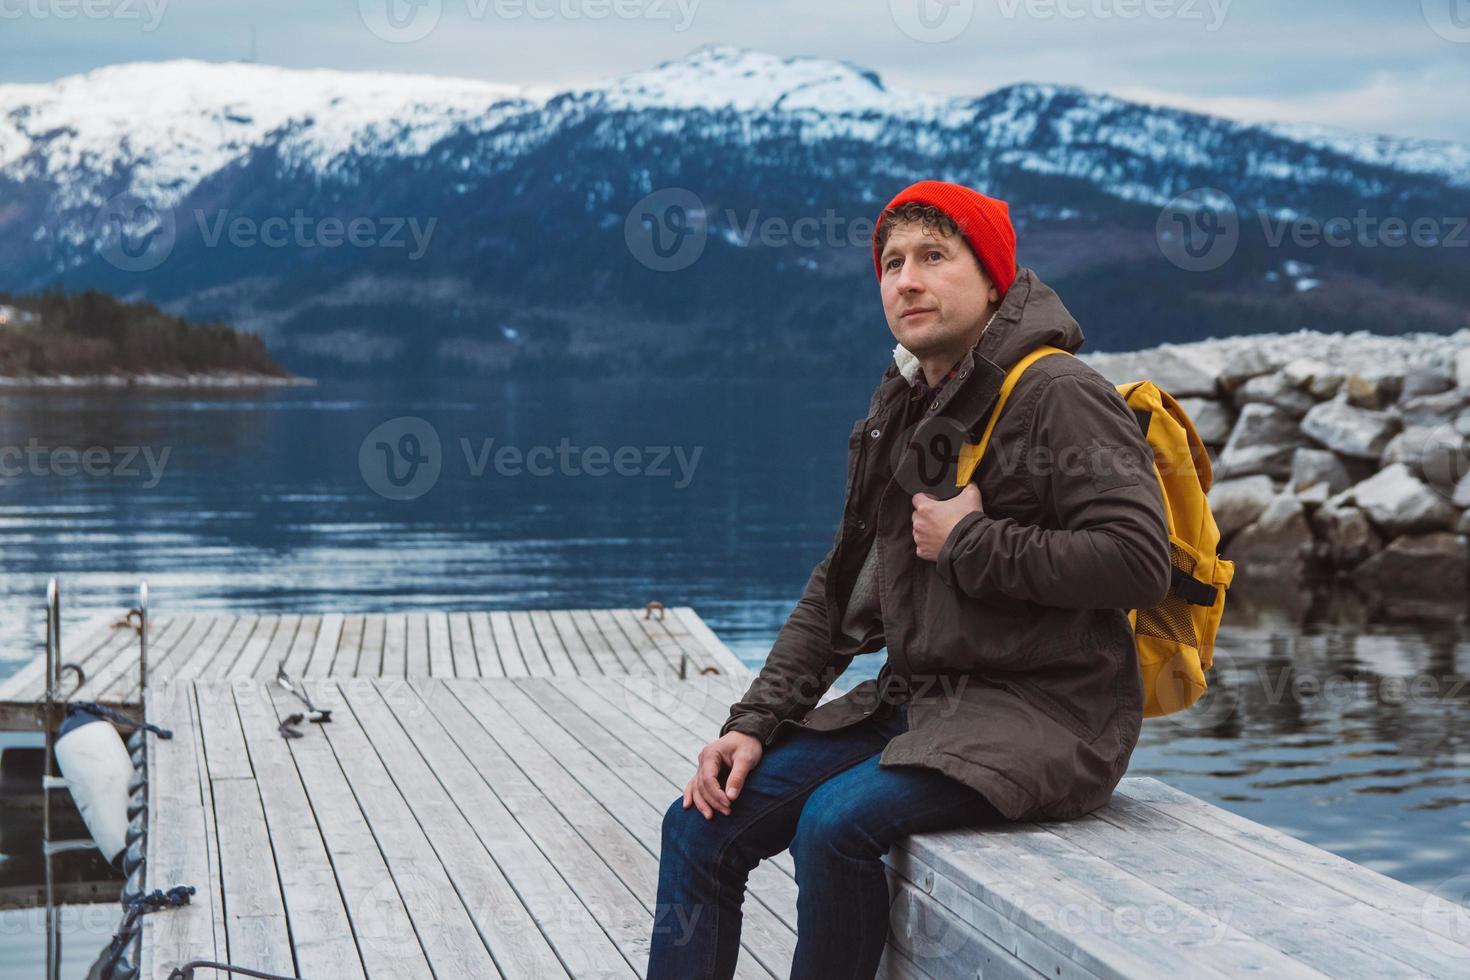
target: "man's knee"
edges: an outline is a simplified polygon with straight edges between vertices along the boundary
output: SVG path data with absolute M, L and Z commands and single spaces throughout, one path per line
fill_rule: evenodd
M 685 809 L 682 796 L 675 799 L 666 810 L 662 822 L 662 846 L 664 855 L 676 854 L 686 860 L 696 862 L 713 862 L 717 858 L 719 847 L 718 835 L 711 825 L 714 821 L 706 820 L 697 808 L 692 805 Z

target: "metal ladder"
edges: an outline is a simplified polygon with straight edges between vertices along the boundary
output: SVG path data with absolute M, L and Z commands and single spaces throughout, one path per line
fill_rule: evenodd
M 60 922 L 55 910 L 53 856 L 64 852 L 94 849 L 97 844 L 90 838 L 53 841 L 51 837 L 51 791 L 69 789 L 68 781 L 55 773 L 53 766 L 56 733 L 65 714 L 66 700 L 60 696 L 62 671 L 75 665 L 63 665 L 62 654 L 59 580 L 53 576 L 48 583 L 47 593 L 45 664 L 45 695 L 43 721 L 45 770 L 42 779 L 43 815 L 42 844 L 45 872 L 46 928 L 46 980 L 59 980 L 61 953 Z M 139 604 L 123 622 L 130 626 L 132 612 L 138 613 L 140 698 L 147 681 L 148 591 L 147 581 L 142 581 L 138 589 Z

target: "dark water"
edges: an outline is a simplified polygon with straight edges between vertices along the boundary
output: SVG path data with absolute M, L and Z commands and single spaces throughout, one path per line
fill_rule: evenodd
M 156 611 L 248 608 L 286 611 L 539 608 L 640 606 L 652 599 L 694 607 L 743 660 L 758 668 L 812 568 L 825 552 L 840 514 L 847 432 L 865 409 L 872 379 L 792 385 L 739 382 L 662 385 L 609 382 L 326 383 L 311 389 L 223 394 L 0 393 L 0 448 L 13 447 L 0 477 L 1 677 L 41 649 L 45 580 L 60 575 L 68 624 L 92 609 L 130 605 L 138 578 L 148 578 Z M 1470 865 L 1470 750 L 1467 746 L 1470 652 L 1462 609 L 1397 609 L 1277 583 L 1251 583 L 1243 569 L 1220 636 L 1218 699 L 1183 718 L 1148 721 L 1129 774 L 1148 775 L 1420 887 L 1434 890 Z M 856 663 L 842 684 L 877 674 L 882 653 Z M 495 453 L 506 448 L 540 452 L 519 464 Z M 0 949 L 29 941 L 0 931 Z

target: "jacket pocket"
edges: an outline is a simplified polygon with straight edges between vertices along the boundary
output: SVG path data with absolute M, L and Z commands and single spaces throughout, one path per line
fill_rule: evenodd
M 1054 698 L 1033 681 L 1022 680 L 1014 682 L 1018 689 L 1014 692 L 1052 720 L 1066 728 L 1083 741 L 1090 743 L 1099 738 L 1099 733 L 1091 730 L 1073 709 L 1067 707 Z

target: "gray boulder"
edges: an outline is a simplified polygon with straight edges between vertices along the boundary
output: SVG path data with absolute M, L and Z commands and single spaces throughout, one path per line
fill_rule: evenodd
M 1417 367 L 1409 369 L 1405 374 L 1400 395 L 1401 400 L 1439 393 L 1455 388 L 1456 379 L 1449 371 L 1428 367 Z
M 1304 357 L 1291 361 L 1282 368 L 1281 373 L 1290 384 L 1308 393 L 1316 400 L 1323 400 L 1333 397 L 1339 390 L 1345 379 L 1345 375 L 1324 362 L 1314 358 Z
M 1353 570 L 1354 578 L 1385 592 L 1410 595 L 1420 598 L 1436 598 L 1463 597 L 1467 588 L 1467 574 L 1470 570 L 1470 559 L 1465 538 L 1448 531 L 1439 531 L 1425 534 L 1403 536 L 1392 541 L 1383 550 L 1368 558 Z
M 1364 372 L 1348 375 L 1341 391 L 1347 402 L 1355 407 L 1372 410 L 1379 410 L 1396 401 L 1403 387 L 1403 376 L 1390 373 L 1375 373 Z
M 1275 495 L 1257 520 L 1239 531 L 1229 542 L 1230 559 L 1255 571 L 1270 569 L 1271 573 L 1292 576 L 1300 575 L 1313 555 L 1313 536 L 1303 505 L 1292 493 L 1286 492 Z
M 1354 500 L 1380 530 L 1390 537 L 1406 534 L 1453 528 L 1457 515 L 1444 496 L 1416 477 L 1401 463 L 1394 463 L 1351 488 Z
M 1442 392 L 1403 398 L 1397 407 L 1404 426 L 1432 426 L 1444 423 L 1460 415 L 1470 397 L 1470 391 L 1458 389 L 1452 389 Z
M 1347 488 L 1353 482 L 1341 460 L 1330 450 L 1311 448 L 1299 448 L 1293 455 L 1288 486 L 1298 494 L 1314 484 L 1324 486 L 1328 495 L 1335 494 Z
M 1165 345 L 1149 351 L 1096 353 L 1080 355 L 1082 359 L 1115 385 L 1141 379 L 1150 379 L 1176 398 L 1187 396 L 1214 396 L 1217 392 L 1217 373 L 1220 367 L 1201 351 L 1177 351 Z
M 1317 545 L 1321 559 L 1335 567 L 1350 568 L 1382 549 L 1384 541 L 1361 510 L 1352 506 L 1337 506 L 1329 503 L 1316 509 L 1310 516 L 1310 523 L 1319 540 Z
M 1177 399 L 1180 406 L 1189 417 L 1203 443 L 1214 445 L 1223 444 L 1228 438 L 1233 424 L 1229 409 L 1219 401 L 1212 399 L 1195 397 Z
M 1311 441 L 1304 435 L 1295 418 L 1289 413 L 1274 406 L 1252 402 L 1243 408 L 1220 456 L 1218 475 L 1226 479 L 1262 473 L 1277 479 L 1285 479 L 1289 476 L 1293 456 L 1297 448 L 1311 447 Z
M 1277 493 L 1271 479 L 1263 474 L 1215 482 L 1207 494 L 1209 505 L 1223 538 L 1228 538 L 1242 528 L 1258 519 Z
M 1451 425 L 1441 424 L 1433 427 L 1417 426 L 1404 429 L 1389 442 L 1380 458 L 1380 465 L 1386 467 L 1395 463 L 1403 463 L 1413 474 L 1429 483 L 1444 496 L 1450 497 L 1457 482 L 1470 466 L 1470 458 L 1467 454 L 1466 438 Z
M 1461 390 L 1470 393 L 1470 347 L 1463 347 L 1456 351 L 1454 362 L 1454 369 L 1457 387 Z
M 1258 346 L 1250 345 L 1232 349 L 1224 353 L 1218 367 L 1218 377 L 1221 388 L 1227 393 L 1232 392 L 1252 377 L 1275 371 L 1281 366 L 1281 362 L 1273 361 L 1266 351 Z
M 1281 371 L 1251 378 L 1240 386 L 1233 394 L 1235 404 L 1239 407 L 1251 403 L 1262 403 L 1275 406 L 1298 418 L 1303 415 L 1317 403 L 1311 395 L 1291 384 Z
M 1391 413 L 1357 408 L 1340 399 L 1316 404 L 1301 421 L 1301 430 L 1322 445 L 1340 454 L 1374 460 L 1378 459 L 1389 441 L 1399 428 L 1400 422 Z

